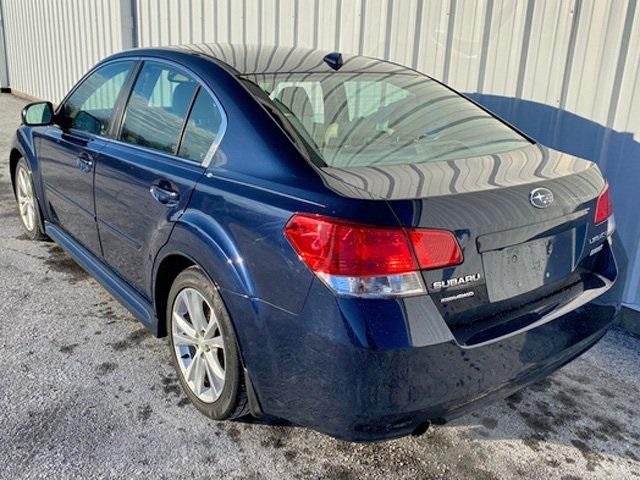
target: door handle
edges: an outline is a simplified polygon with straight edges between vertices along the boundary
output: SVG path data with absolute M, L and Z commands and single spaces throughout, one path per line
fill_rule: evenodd
M 178 192 L 171 190 L 163 188 L 157 185 L 152 185 L 150 188 L 150 192 L 154 199 L 161 204 L 168 206 L 175 206 L 178 202 L 180 197 Z
M 85 152 L 83 152 L 78 155 L 76 159 L 76 163 L 78 167 L 81 171 L 85 173 L 89 173 L 92 169 L 93 165 L 93 157 Z

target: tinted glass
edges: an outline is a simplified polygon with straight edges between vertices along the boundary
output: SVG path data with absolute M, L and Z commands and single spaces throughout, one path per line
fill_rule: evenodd
M 179 155 L 199 162 L 203 161 L 221 127 L 222 121 L 222 116 L 220 111 L 214 101 L 208 93 L 201 89 L 199 92 L 188 120 L 180 148 Z
M 123 141 L 171 153 L 175 153 L 183 123 L 197 85 L 194 80 L 182 73 L 167 66 L 153 62 L 145 62 L 136 81 L 126 108 L 121 137 Z
M 427 77 L 416 75 L 362 74 L 293 74 L 260 75 L 246 78 L 258 85 L 271 99 L 274 105 L 285 115 L 300 134 L 329 166 L 347 167 L 407 164 L 475 157 L 517 149 L 529 145 L 529 141 L 502 122 L 493 117 L 468 100 Z
M 89 132 L 94 134 L 103 135 L 107 133 L 109 129 L 115 104 L 129 72 L 135 62 L 129 61 L 124 61 L 105 66 L 93 73 L 79 86 L 64 104 L 64 112 L 71 128 Z

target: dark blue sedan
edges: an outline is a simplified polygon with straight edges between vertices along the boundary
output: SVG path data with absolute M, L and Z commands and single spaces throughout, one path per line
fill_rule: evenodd
M 52 238 L 97 279 L 157 336 L 169 336 L 173 361 L 186 395 L 202 413 L 219 421 L 249 414 L 277 417 L 349 440 L 375 440 L 422 432 L 431 423 L 441 423 L 509 394 L 557 369 L 590 348 L 606 333 L 616 309 L 591 302 L 611 287 L 617 275 L 611 244 L 614 222 L 607 184 L 595 163 L 545 148 L 449 87 L 412 69 L 378 59 L 296 48 L 223 45 L 195 45 L 182 47 L 142 49 L 115 54 L 98 64 L 71 91 L 55 110 L 48 101 L 27 105 L 11 153 L 11 178 L 24 228 L 32 239 Z

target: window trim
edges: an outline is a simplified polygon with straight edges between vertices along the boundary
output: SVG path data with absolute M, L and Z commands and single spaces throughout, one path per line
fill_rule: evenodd
M 128 93 L 123 102 L 121 115 L 117 123 L 118 127 L 114 134 L 114 139 L 124 144 L 130 145 L 134 147 L 139 147 L 156 152 L 165 154 L 193 162 L 194 163 L 199 163 L 189 159 L 178 156 L 179 149 L 187 122 L 188 122 L 196 95 L 200 91 L 201 85 L 195 76 L 185 69 L 180 70 L 194 80 L 195 86 L 194 91 L 190 100 L 177 136 L 177 141 L 173 152 L 158 150 L 151 147 L 143 146 L 127 142 L 121 139 L 122 134 L 122 130 L 126 121 L 127 108 L 136 85 L 140 74 L 147 63 L 156 63 L 163 65 L 164 62 L 160 62 L 153 60 L 144 60 L 139 63 L 139 67 L 134 78 L 129 87 Z
M 184 137 L 195 103 L 201 90 L 201 86 L 197 85 L 192 96 L 179 133 L 178 140 L 176 147 L 175 154 L 178 155 L 180 151 L 183 141 Z
M 99 63 L 86 73 L 67 94 L 60 103 L 55 111 L 56 115 L 62 110 L 68 99 L 91 74 L 103 67 L 113 63 L 133 61 L 134 63 L 127 79 L 124 84 L 116 102 L 111 118 L 112 122 L 109 134 L 115 132 L 120 133 L 124 119 L 126 108 L 136 80 L 145 61 L 151 61 L 173 67 L 192 77 L 197 84 L 196 93 L 204 89 L 210 96 L 221 115 L 221 122 L 220 127 L 204 159 L 200 162 L 178 156 L 179 146 L 174 154 L 125 142 L 111 136 L 98 135 L 75 129 L 68 129 L 71 134 L 83 136 L 90 139 L 98 139 L 108 143 L 120 145 L 187 163 L 191 165 L 199 165 L 205 169 L 209 167 L 226 133 L 228 125 L 228 115 L 217 96 L 201 77 L 180 63 L 151 56 L 144 56 L 134 56 L 117 58 Z M 192 110 L 195 93 L 184 120 L 180 135 L 181 140 Z
M 140 60 L 136 60 L 135 64 L 132 69 L 121 91 L 114 109 L 111 127 L 108 133 L 108 138 L 115 140 L 117 140 L 120 132 L 125 110 L 128 102 L 129 97 L 141 70 L 144 62 Z
M 97 71 L 112 64 L 130 62 L 132 65 L 129 71 L 121 89 L 116 99 L 109 121 L 109 128 L 105 135 L 94 134 L 87 131 L 69 127 L 66 131 L 82 138 L 86 138 L 93 139 L 93 138 L 108 139 L 117 120 L 117 116 L 122 100 L 123 95 L 130 87 L 130 83 L 132 76 L 136 75 L 139 68 L 140 60 L 132 58 L 122 58 L 98 64 L 88 71 L 72 88 L 58 105 L 54 112 L 54 118 L 61 113 L 72 95 Z

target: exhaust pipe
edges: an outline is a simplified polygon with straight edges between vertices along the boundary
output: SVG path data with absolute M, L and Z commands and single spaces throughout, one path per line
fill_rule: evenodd
M 414 437 L 418 437 L 421 436 L 427 432 L 431 425 L 431 421 L 427 419 L 427 421 L 418 425 L 413 431 L 411 435 Z

